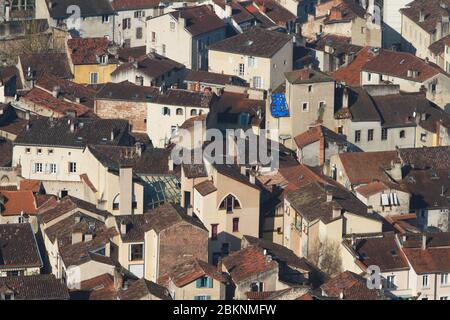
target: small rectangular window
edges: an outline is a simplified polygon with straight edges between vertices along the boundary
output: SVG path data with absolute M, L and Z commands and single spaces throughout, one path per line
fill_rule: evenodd
M 245 66 L 242 62 L 240 65 L 239 63 L 239 76 L 244 76 L 245 72 Z
M 374 137 L 374 129 L 369 129 L 368 132 L 368 141 L 373 141 Z
M 142 244 L 131 244 L 130 246 L 130 250 L 129 261 L 142 260 L 143 260 L 144 252 L 143 253 L 144 245 Z
M 42 173 L 43 171 L 43 164 L 41 163 L 35 163 L 35 172 L 38 173 Z
M 211 227 L 211 239 L 213 240 L 217 240 L 218 234 L 218 224 L 212 224 Z
M 355 141 L 356 143 L 361 141 L 361 130 L 356 130 L 355 133 Z
M 98 73 L 91 73 L 90 76 L 90 84 L 97 84 L 98 82 Z
M 239 232 L 239 218 L 233 218 L 233 232 Z
M 307 102 L 303 102 L 302 105 L 302 112 L 308 112 L 309 110 L 309 103 Z
M 381 140 L 387 140 L 388 136 L 388 129 L 386 128 L 382 128 L 381 135 Z
M 69 162 L 69 173 L 76 173 L 77 171 L 77 163 L 73 162 Z

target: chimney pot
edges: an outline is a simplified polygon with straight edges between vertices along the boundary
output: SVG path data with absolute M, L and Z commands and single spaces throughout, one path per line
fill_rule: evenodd
M 427 246 L 427 236 L 426 234 L 422 234 L 422 250 L 426 250 Z

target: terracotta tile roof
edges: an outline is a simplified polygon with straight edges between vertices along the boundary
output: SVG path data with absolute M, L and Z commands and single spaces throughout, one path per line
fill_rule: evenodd
M 365 64 L 376 56 L 373 51 L 370 47 L 366 47 L 359 51 L 355 58 L 351 63 L 344 67 L 340 68 L 330 75 L 338 82 L 343 82 L 349 86 L 361 86 L 361 70 Z
M 123 62 L 129 62 L 142 56 L 146 54 L 146 47 L 144 44 L 144 46 L 121 48 L 120 47 L 118 51 L 119 59 Z
M 402 248 L 405 254 L 412 267 L 417 274 L 440 273 L 446 273 L 450 272 L 450 246 L 446 247 L 428 248 L 425 251 L 420 248 Z
M 204 123 L 207 119 L 207 115 L 205 114 L 197 116 L 188 119 L 178 128 L 183 129 L 188 129 L 194 127 L 194 126 L 196 122 L 200 122 Z
M 375 181 L 392 182 L 384 171 L 391 168 L 391 163 L 398 160 L 398 156 L 396 151 L 385 151 L 383 152 L 369 152 L 347 153 L 343 153 L 339 155 L 343 168 L 349 179 L 350 183 L 354 185 L 365 184 Z
M 140 102 L 144 101 L 149 102 L 158 94 L 158 88 L 154 87 L 143 86 L 139 86 L 133 83 L 125 81 L 119 83 L 115 83 L 109 82 L 102 86 L 100 90 L 96 93 L 95 100 L 114 100 L 135 101 Z
M 96 91 L 89 87 L 84 85 L 78 84 L 69 80 L 64 79 L 51 75 L 45 75 L 37 81 L 36 86 L 49 92 L 51 92 L 55 87 L 59 88 L 59 96 L 74 102 L 82 104 L 90 108 L 94 108 L 94 103 L 93 99 L 96 93 Z
M 170 279 L 176 286 L 180 288 L 185 286 L 194 281 L 202 277 L 207 276 L 224 283 L 228 282 L 226 275 L 218 271 L 216 267 L 198 259 L 189 259 L 184 262 L 174 266 L 169 270 L 168 274 Z
M 153 78 L 157 78 L 163 76 L 163 75 L 172 71 L 177 71 L 183 69 L 185 66 L 182 64 L 168 58 L 160 55 L 156 53 L 149 53 L 137 58 L 132 62 L 128 62 L 121 65 L 115 70 L 111 73 L 112 77 L 122 72 L 126 72 L 132 69 L 137 72 L 142 73 L 148 76 Z
M 417 24 L 424 30 L 431 34 L 435 33 L 437 22 L 442 19 L 443 16 L 450 16 L 450 0 L 415 0 L 407 5 L 405 8 L 400 9 L 400 12 L 409 18 Z M 420 14 L 421 10 L 424 15 L 424 20 L 420 22 Z M 441 4 L 441 3 L 446 5 L 445 9 Z
M 21 180 L 19 184 L 19 190 L 22 191 L 30 191 L 34 193 L 38 193 L 39 192 L 42 185 L 41 181 L 37 180 L 28 180 L 24 179 L 26 180 Z
M 32 191 L 1 191 L 0 194 L 4 199 L 3 207 L 1 211 L 1 216 L 12 216 L 21 215 L 22 212 L 29 215 L 36 215 L 37 209 L 36 200 Z
M 230 254 L 222 259 L 223 266 L 225 266 L 233 281 L 236 284 L 247 279 L 258 275 L 262 273 L 273 271 L 278 271 L 278 263 L 273 260 L 268 260 L 264 254 L 262 249 L 252 246 L 239 250 Z
M 6 132 L 16 136 L 24 130 L 28 121 L 24 119 L 19 118 L 15 118 L 10 121 L 8 121 L 0 126 L 0 131 Z
M 434 147 L 412 148 L 399 149 L 399 156 L 403 162 L 410 165 L 416 169 L 424 169 L 445 170 L 450 168 L 450 146 L 446 146 L 442 147 Z
M 310 288 L 308 287 L 291 287 L 275 291 L 251 292 L 246 292 L 247 299 L 250 300 L 299 300 L 298 297 L 303 297 L 309 294 Z
M 294 138 L 296 143 L 297 147 L 301 149 L 310 144 L 320 140 L 323 138 L 327 142 L 331 143 L 335 142 L 340 145 L 344 145 L 347 141 L 344 136 L 338 134 L 331 130 L 326 127 L 320 125 L 311 128 L 299 135 Z
M 285 73 L 285 76 L 288 81 L 293 84 L 318 83 L 321 82 L 333 82 L 334 80 L 328 75 L 320 71 L 307 68 L 303 69 L 297 70 Z
M 194 70 L 190 70 L 188 74 L 186 75 L 185 80 L 187 82 L 198 82 L 208 84 L 220 85 L 224 86 L 230 84 L 230 85 L 249 86 L 247 82 L 243 79 L 237 76 L 233 75 L 224 74 L 205 71 L 198 70 L 198 71 Z
M 363 71 L 378 73 L 417 82 L 423 82 L 441 73 L 445 72 L 437 66 L 431 63 L 427 63 L 423 60 L 407 52 L 398 52 L 389 50 L 381 49 L 378 55 L 366 63 L 362 68 Z M 417 77 L 408 76 L 408 70 L 418 71 Z
M 160 2 L 159 0 L 113 0 L 111 3 L 112 7 L 117 11 L 124 11 L 140 9 L 149 9 L 154 8 L 159 6 Z
M 324 21 L 324 23 L 347 22 L 352 21 L 357 17 L 365 19 L 366 10 L 361 6 L 357 3 L 350 0 L 345 0 L 333 7 L 332 7 L 328 16 Z
M 183 164 L 182 167 L 185 176 L 189 179 L 203 177 L 207 177 L 208 175 L 205 168 L 204 164 Z
M 276 24 L 285 27 L 287 22 L 296 21 L 296 16 L 280 4 L 275 1 L 271 0 L 253 0 L 253 3 L 258 6 L 260 12 L 264 14 L 272 20 Z
M 72 38 L 74 39 L 69 39 L 67 44 L 73 65 L 95 64 L 99 64 L 99 57 L 105 55 L 109 55 L 108 64 L 115 64 L 119 61 L 113 56 L 108 53 L 109 44 L 109 40 L 106 38 Z
M 178 20 L 180 16 L 186 20 L 186 30 L 193 36 L 197 36 L 206 33 L 211 32 L 215 30 L 225 28 L 224 22 L 211 10 L 209 6 L 205 5 L 198 6 L 181 8 L 180 8 L 175 11 L 167 13 L 173 17 Z
M 50 274 L 46 275 L 42 274 L 40 275 L 22 276 L 0 277 L 0 288 L 5 288 L 13 292 L 15 300 L 69 300 L 69 295 L 67 287 L 63 284 L 62 284 L 60 279 L 56 279 L 54 275 Z
M 331 279 L 321 286 L 322 291 L 327 295 L 325 296 L 340 298 L 342 297 L 343 300 L 386 300 L 383 294 L 380 290 L 372 290 L 367 287 L 367 283 L 366 279 L 350 271 L 346 271 Z
M 290 41 L 292 41 L 292 37 L 289 35 L 256 27 L 254 27 L 241 34 L 234 36 L 213 44 L 209 46 L 209 50 L 213 50 L 252 56 L 270 58 L 275 54 Z
M 71 112 L 74 112 L 77 117 L 87 116 L 91 111 L 91 109 L 83 105 L 64 100 L 53 96 L 53 94 L 41 89 L 37 87 L 35 87 L 19 99 L 21 102 L 30 106 L 37 109 L 42 108 L 51 111 L 55 114 L 55 117 L 63 117 L 67 115 Z
M 106 273 L 90 279 L 82 281 L 80 284 L 80 289 L 71 291 L 70 294 L 72 300 L 117 300 L 117 291 L 115 290 L 114 279 L 113 275 Z
M 207 195 L 216 191 L 217 191 L 217 189 L 212 181 L 207 180 L 197 184 L 194 187 L 194 189 L 198 191 L 203 197 Z
M 365 185 L 364 185 L 355 189 L 357 193 L 362 195 L 366 198 L 383 191 L 389 189 L 389 187 L 384 183 L 379 181 L 375 181 Z
M 28 268 L 35 267 L 39 268 L 43 266 L 43 263 L 41 259 L 34 233 L 30 224 L 21 223 L 23 224 L 0 224 L 0 269 L 17 268 Z
M 436 55 L 440 55 L 444 53 L 446 44 L 447 45 L 450 45 L 450 35 L 446 35 L 448 36 L 444 37 L 437 41 L 433 43 L 429 46 L 429 50 L 434 54 Z
M 332 55 L 337 56 L 344 54 L 358 54 L 363 48 L 363 47 L 351 44 L 351 39 L 352 38 L 333 34 L 324 34 L 314 45 L 314 50 L 324 51 L 327 46 L 333 49 Z

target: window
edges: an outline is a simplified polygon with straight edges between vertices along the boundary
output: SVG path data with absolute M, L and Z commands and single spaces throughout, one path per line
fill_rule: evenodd
M 122 21 L 122 28 L 123 30 L 130 29 L 131 27 L 131 18 L 124 18 Z
M 309 110 L 309 103 L 307 102 L 303 102 L 302 105 L 302 112 L 308 112 Z
M 25 151 L 28 155 L 29 154 L 31 153 L 31 148 L 26 148 Z
M 97 84 L 98 82 L 98 73 L 90 73 L 90 84 Z
M 386 288 L 391 289 L 393 289 L 395 286 L 395 276 L 387 276 L 386 284 Z
M 56 174 L 57 172 L 57 165 L 52 163 L 49 165 L 49 168 L 50 174 Z
M 129 251 L 129 261 L 143 260 L 143 251 L 144 245 L 142 244 L 130 244 Z
M 183 109 L 181 108 L 177 108 L 176 111 L 176 115 L 183 115 Z
M 308 92 L 312 92 L 313 88 L 313 86 L 312 85 L 308 85 Z
M 170 116 L 170 108 L 166 107 L 163 107 L 162 110 L 162 115 L 169 116 Z
M 386 128 L 382 128 L 381 133 L 381 140 L 387 140 L 388 134 L 388 129 Z
M 108 62 L 108 56 L 106 55 L 102 55 L 100 58 L 100 63 L 103 64 L 107 64 Z
M 253 68 L 256 67 L 256 61 L 254 57 L 248 57 L 247 62 L 248 62 L 248 66 L 249 68 Z
M 190 113 L 191 116 L 196 116 L 197 114 L 197 110 L 196 109 L 192 109 Z
M 374 135 L 374 129 L 369 129 L 368 132 L 368 141 L 373 141 Z
M 171 126 L 171 136 L 174 136 L 176 134 L 178 127 L 176 126 Z
M 357 143 L 361 141 L 361 130 L 356 130 L 355 133 L 355 143 Z
M 429 275 L 423 275 L 422 278 L 422 288 L 428 288 L 429 286 Z
M 37 153 L 38 155 L 42 155 L 42 149 L 38 148 L 40 149 L 37 149 Z
M 196 288 L 213 288 L 213 279 L 205 276 L 206 277 L 204 277 L 197 279 L 196 284 Z
M 166 46 L 164 43 L 162 46 L 162 55 L 166 55 Z
M 420 139 L 422 142 L 426 142 L 427 140 L 427 133 L 421 133 L 421 135 Z
M 262 88 L 262 78 L 259 76 L 254 76 L 253 79 L 253 87 L 258 89 Z
M 364 34 L 365 32 L 365 27 L 361 27 L 361 34 Z
M 175 26 L 176 26 L 175 22 L 170 22 L 170 30 L 173 31 L 175 30 Z
M 120 194 L 118 194 L 118 196 L 117 194 L 113 200 L 113 210 L 118 210 L 120 205 Z
M 405 130 L 401 130 L 399 134 L 399 137 L 403 139 L 404 137 L 405 139 L 406 133 L 405 135 Z
M 263 292 L 264 287 L 264 283 L 262 282 L 253 282 L 250 287 L 251 288 L 251 292 Z
M 135 84 L 139 86 L 143 86 L 144 82 L 144 80 L 143 76 L 136 76 L 135 79 Z
M 41 163 L 35 163 L 35 172 L 38 173 L 42 173 L 43 171 L 43 164 Z
M 448 273 L 442 273 L 441 276 L 441 285 L 446 286 L 444 285 L 448 285 Z
M 53 155 L 54 151 L 53 149 L 48 149 L 48 155 Z
M 239 232 L 239 218 L 233 218 L 233 232 Z
M 239 201 L 232 195 L 228 195 L 221 203 L 219 207 L 219 209 L 224 210 L 226 209 L 227 213 L 233 213 L 231 212 L 235 209 L 240 209 L 241 207 Z
M 371 73 L 368 73 L 367 75 L 368 81 L 371 81 L 372 77 Z
M 196 301 L 203 300 L 211 300 L 211 296 L 207 295 L 196 295 L 195 297 L 194 295 L 194 300 L 198 300 Z
M 240 76 L 244 76 L 245 70 L 245 65 L 241 63 L 240 65 L 239 63 L 239 74 Z
M 211 227 L 211 240 L 217 240 L 218 232 L 218 224 L 212 224 Z
M 107 15 L 103 15 L 102 18 L 102 23 L 108 23 L 109 21 L 109 16 Z
M 145 11 L 135 11 L 134 14 L 134 18 L 140 18 L 145 16 Z
M 74 162 L 69 162 L 69 173 L 76 173 L 77 171 L 77 164 Z
M 152 43 L 156 43 L 156 33 L 155 32 L 151 32 L 151 39 Z
M 448 296 L 443 296 L 439 298 L 441 299 L 439 300 L 448 300 Z
M 302 223 L 301 216 L 297 213 L 295 213 L 295 228 L 299 231 L 301 231 L 301 227 Z
M 143 31 L 142 27 L 137 27 L 136 30 L 136 39 L 142 39 L 143 35 Z

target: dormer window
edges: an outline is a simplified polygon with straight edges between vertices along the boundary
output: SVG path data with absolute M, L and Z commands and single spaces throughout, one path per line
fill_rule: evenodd
M 101 56 L 100 57 L 100 63 L 103 64 L 107 64 L 108 62 L 108 55 L 103 55 Z

